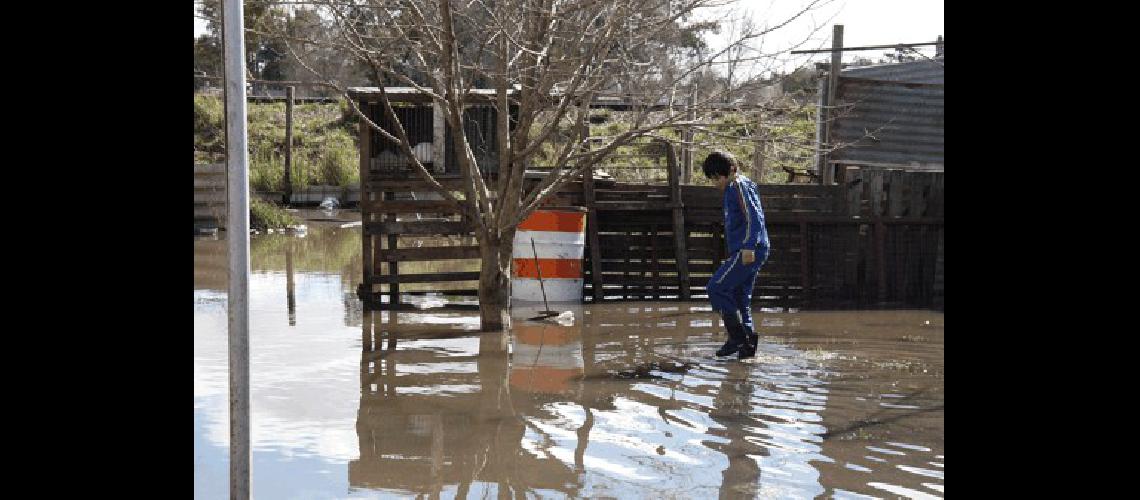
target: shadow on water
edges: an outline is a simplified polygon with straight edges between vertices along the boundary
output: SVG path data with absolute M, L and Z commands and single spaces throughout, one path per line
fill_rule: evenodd
M 418 495 L 433 498 L 542 496 L 691 498 L 941 496 L 943 477 L 942 314 L 923 311 L 756 313 L 762 343 L 753 362 L 718 361 L 709 357 L 724 339 L 719 322 L 702 303 L 611 303 L 570 306 L 575 320 L 562 324 L 525 321 L 543 307 L 517 304 L 512 331 L 479 334 L 477 312 L 364 311 L 353 292 L 361 274 L 358 230 L 314 227 L 305 238 L 263 234 L 252 239 L 251 312 L 252 383 L 256 491 L 305 491 L 317 496 Z M 221 479 L 199 476 L 199 441 L 209 470 L 219 469 L 225 437 L 225 358 L 224 265 L 218 278 L 218 254 L 224 263 L 225 241 L 195 240 L 195 350 L 196 486 Z

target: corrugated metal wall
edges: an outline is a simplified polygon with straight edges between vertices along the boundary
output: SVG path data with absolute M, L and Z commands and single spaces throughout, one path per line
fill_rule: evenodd
M 836 98 L 837 104 L 830 134 L 831 143 L 844 146 L 830 154 L 830 160 L 845 160 L 853 163 L 866 162 L 896 165 L 944 165 L 944 70 L 940 62 L 919 61 L 909 63 L 855 68 L 842 71 Z
M 944 84 L 944 61 L 940 59 L 935 61 L 925 60 L 894 64 L 887 64 L 846 69 L 841 72 L 841 77 L 848 77 L 916 83 Z

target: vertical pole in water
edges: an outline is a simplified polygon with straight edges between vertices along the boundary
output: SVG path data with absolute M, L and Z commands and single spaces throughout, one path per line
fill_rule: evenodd
M 292 248 L 292 240 L 287 244 L 286 251 L 286 266 L 287 280 L 286 284 L 287 292 L 287 300 L 288 322 L 289 326 L 296 326 L 295 292 L 294 271 Z
M 226 127 L 228 214 L 227 228 L 228 262 L 228 321 L 230 432 L 230 499 L 249 499 L 251 495 L 250 480 L 251 476 L 249 366 L 248 274 L 250 269 L 249 256 L 249 198 L 245 74 L 243 0 L 224 0 L 224 26 L 225 98 L 227 105 Z
M 287 86 L 286 91 L 286 122 L 285 145 L 284 172 L 284 204 L 289 204 L 291 199 L 292 190 L 291 173 L 292 167 L 293 119 L 294 97 L 295 86 Z

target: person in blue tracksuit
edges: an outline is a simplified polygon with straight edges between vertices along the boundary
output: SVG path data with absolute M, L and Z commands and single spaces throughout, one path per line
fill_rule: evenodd
M 707 156 L 702 166 L 703 171 L 723 192 L 723 205 L 725 217 L 725 236 L 728 256 L 711 278 L 707 286 L 708 295 L 714 311 L 720 312 L 729 337 L 726 343 L 716 352 L 716 356 L 728 356 L 736 353 L 741 359 L 755 356 L 759 336 L 755 333 L 751 312 L 751 298 L 757 274 L 768 257 L 770 246 L 763 213 L 756 183 L 737 172 L 738 161 L 729 152 L 715 151 Z

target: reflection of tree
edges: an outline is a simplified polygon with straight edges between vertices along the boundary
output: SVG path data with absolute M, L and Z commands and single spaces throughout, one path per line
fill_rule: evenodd
M 481 497 L 493 483 L 499 497 L 525 496 L 528 489 L 563 490 L 576 481 L 571 471 L 556 460 L 542 460 L 522 450 L 521 442 L 526 429 L 523 419 L 514 411 L 508 379 L 507 333 L 449 335 L 414 324 L 397 325 L 398 313 L 364 311 L 361 368 L 361 400 L 357 424 L 361 459 L 349 463 L 349 483 L 355 487 L 397 489 L 439 498 L 444 489 L 454 485 L 456 498 L 464 498 L 475 489 Z M 456 353 L 456 340 L 470 341 L 473 345 Z
M 789 461 L 792 476 L 768 475 L 766 488 L 797 488 L 809 495 L 819 487 L 806 462 L 811 459 L 811 429 L 803 427 L 820 409 L 804 390 L 820 384 L 790 358 L 773 366 L 732 361 L 698 368 L 691 360 L 695 343 L 715 344 L 707 322 L 694 323 L 704 312 L 669 314 L 621 305 L 598 304 L 574 316 L 581 319 L 577 327 L 536 326 L 528 332 L 519 321 L 513 333 L 453 334 L 439 326 L 412 322 L 413 313 L 364 311 L 361 368 L 361 401 L 357 427 L 360 443 L 360 459 L 349 464 L 349 481 L 354 487 L 383 488 L 433 496 L 476 497 L 486 495 L 517 496 L 538 490 L 559 491 L 571 497 L 629 487 L 609 471 L 598 468 L 592 460 L 614 464 L 634 473 L 655 475 L 677 467 L 676 457 L 702 453 L 701 445 L 724 455 L 727 464 L 717 477 L 717 468 L 696 471 L 681 483 L 710 490 L 719 486 L 721 498 L 754 497 L 761 490 L 761 465 Z M 802 441 L 793 449 L 775 450 L 758 427 Z M 720 425 L 708 430 L 692 421 L 692 412 L 705 414 Z M 644 441 L 659 447 L 656 454 L 633 452 L 628 443 Z M 669 495 L 672 479 L 663 484 L 643 485 L 646 491 Z M 639 405 L 658 414 L 621 415 L 614 412 Z M 758 417 L 770 410 L 779 416 L 770 422 Z M 637 429 L 613 427 L 632 420 Z M 652 443 L 658 433 L 667 441 Z M 783 395 L 795 396 L 796 402 L 785 401 Z

